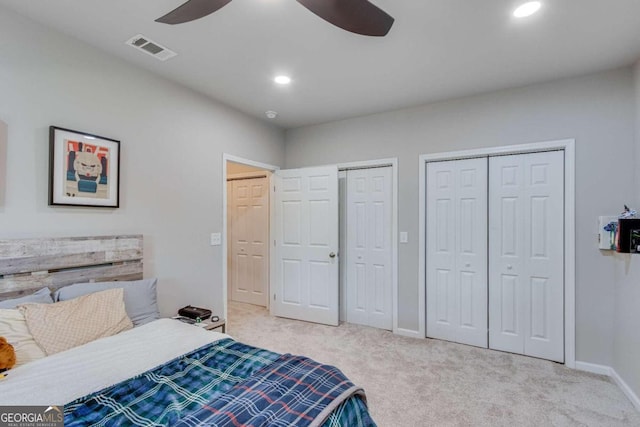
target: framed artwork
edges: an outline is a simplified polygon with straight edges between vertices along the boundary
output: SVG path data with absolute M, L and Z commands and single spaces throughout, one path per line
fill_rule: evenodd
M 84 206 L 119 208 L 119 181 L 120 141 L 95 135 L 62 128 L 50 126 L 49 205 Z

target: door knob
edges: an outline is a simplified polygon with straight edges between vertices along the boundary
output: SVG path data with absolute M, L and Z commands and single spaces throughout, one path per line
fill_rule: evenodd
M 465 266 L 466 268 L 470 268 L 471 264 L 470 263 L 466 263 Z
M 512 270 L 513 268 L 513 266 L 512 265 L 508 265 L 507 268 L 508 270 Z
M 333 252 L 332 251 L 329 255 L 330 258 L 335 258 L 336 256 L 337 255 Z

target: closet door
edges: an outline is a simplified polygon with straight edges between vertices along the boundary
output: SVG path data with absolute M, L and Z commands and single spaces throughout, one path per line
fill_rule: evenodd
M 490 158 L 489 179 L 489 295 L 490 348 L 543 358 L 560 362 L 564 361 L 564 171 L 564 156 L 562 151 L 494 157 Z
M 427 336 L 483 347 L 487 346 L 487 158 L 437 162 L 427 163 L 427 219 L 427 251 L 426 255 L 427 285 Z
M 228 201 L 228 212 L 232 218 L 230 222 L 231 262 L 230 274 L 231 292 L 231 300 L 263 306 L 267 306 L 269 289 L 269 204 L 268 177 L 234 180 L 227 183 L 231 188 Z
M 346 200 L 346 235 L 347 256 L 345 261 L 347 273 L 346 289 L 347 315 L 347 322 L 365 325 L 388 330 L 392 330 L 392 167 L 347 170 Z

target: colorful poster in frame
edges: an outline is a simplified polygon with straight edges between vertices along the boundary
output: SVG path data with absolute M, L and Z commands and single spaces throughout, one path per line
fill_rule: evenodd
M 50 126 L 50 144 L 49 153 L 50 157 L 49 180 L 49 205 L 79 206 L 119 208 L 119 181 L 120 141 L 91 134 L 54 126 Z

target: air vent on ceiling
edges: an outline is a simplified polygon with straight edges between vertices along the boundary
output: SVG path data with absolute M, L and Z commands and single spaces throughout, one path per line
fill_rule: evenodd
M 165 47 L 151 40 L 147 37 L 139 34 L 126 41 L 126 44 L 131 46 L 152 56 L 162 61 L 164 61 L 177 55 L 176 53 Z

